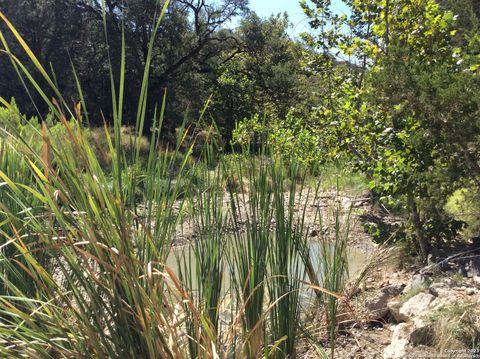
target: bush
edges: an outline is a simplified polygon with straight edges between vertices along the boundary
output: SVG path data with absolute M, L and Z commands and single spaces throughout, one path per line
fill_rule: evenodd
M 463 233 L 468 237 L 471 237 L 480 235 L 480 194 L 478 189 L 472 187 L 470 188 L 462 188 L 454 192 L 448 199 L 445 205 L 445 211 L 456 219 L 455 220 L 464 222 L 466 226 Z

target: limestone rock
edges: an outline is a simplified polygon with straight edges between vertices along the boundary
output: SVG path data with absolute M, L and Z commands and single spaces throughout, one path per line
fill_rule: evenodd
M 384 349 L 383 356 L 384 359 L 396 359 L 405 358 L 407 354 L 408 342 L 408 340 L 404 339 L 399 339 L 401 340 L 394 341 Z
M 384 358 L 388 358 L 393 359 L 406 357 L 408 347 L 411 345 L 415 346 L 422 345 L 431 345 L 433 340 L 434 330 L 432 326 L 425 323 L 425 321 L 419 318 L 413 318 L 415 319 L 408 323 L 400 323 L 394 327 L 391 342 L 391 344 L 384 349 Z
M 411 287 L 413 288 L 417 287 L 421 287 L 425 285 L 426 281 L 426 276 L 423 274 L 415 274 L 412 278 L 411 283 Z
M 436 297 L 443 297 L 448 296 L 451 292 L 450 293 L 450 288 L 444 283 L 433 283 L 429 288 L 429 292 Z
M 391 297 L 396 296 L 402 293 L 403 289 L 404 289 L 405 285 L 401 284 L 397 285 L 390 285 L 385 287 L 381 289 L 382 293 L 384 293 Z
M 388 303 L 387 306 L 392 317 L 398 322 L 402 322 L 406 321 L 410 318 L 409 317 L 404 315 L 401 315 L 399 311 L 402 305 L 401 304 L 398 300 L 393 300 Z
M 432 294 L 420 293 L 413 297 L 403 304 L 399 311 L 400 316 L 405 316 L 411 318 L 424 315 L 428 310 L 430 304 L 435 298 Z
M 394 297 L 398 295 L 403 291 L 404 285 L 388 285 L 390 286 L 383 287 L 377 297 L 371 299 L 366 302 L 366 308 L 368 311 L 370 320 L 377 320 L 383 318 L 389 311 L 388 302 Z
M 397 325 L 393 328 L 392 341 L 383 351 L 383 358 L 388 359 L 405 358 L 407 354 L 407 347 L 409 343 L 410 334 L 412 331 L 412 324 L 402 323 Z
M 393 327 L 392 342 L 397 341 L 403 339 L 410 340 L 410 336 L 413 329 L 412 324 L 408 323 L 401 323 Z
M 450 295 L 450 296 L 437 297 L 430 305 L 429 309 L 436 309 L 434 310 L 444 307 L 451 306 L 457 299 L 458 298 L 454 295 Z
M 377 320 L 383 318 L 389 311 L 387 304 L 390 297 L 387 293 L 381 292 L 378 296 L 367 301 L 365 305 L 369 313 L 369 320 Z
M 453 283 L 452 279 L 448 278 L 443 278 L 441 281 L 441 283 L 445 284 L 446 286 L 450 288 L 454 286 L 454 281 Z
M 414 346 L 423 345 L 429 346 L 433 344 L 433 339 L 435 334 L 434 329 L 432 325 L 428 324 L 421 318 L 416 317 L 418 318 L 414 318 L 412 325 L 413 329 L 410 334 L 409 339 L 410 343 L 414 345 Z

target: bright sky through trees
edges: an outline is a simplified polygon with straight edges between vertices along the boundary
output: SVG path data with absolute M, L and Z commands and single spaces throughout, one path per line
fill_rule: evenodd
M 259 15 L 263 17 L 267 17 L 273 14 L 287 12 L 290 22 L 294 25 L 290 32 L 294 35 L 309 30 L 307 18 L 303 12 L 298 0 L 250 0 L 249 3 L 251 9 L 255 11 Z M 332 8 L 342 12 L 346 12 L 347 8 L 341 0 L 332 0 Z

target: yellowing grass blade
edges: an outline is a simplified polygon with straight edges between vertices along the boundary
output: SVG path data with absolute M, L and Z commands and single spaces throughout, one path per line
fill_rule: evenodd
M 30 160 L 28 160 L 29 163 L 32 168 L 40 179 L 46 183 L 50 183 L 49 182 L 47 178 L 37 166 Z

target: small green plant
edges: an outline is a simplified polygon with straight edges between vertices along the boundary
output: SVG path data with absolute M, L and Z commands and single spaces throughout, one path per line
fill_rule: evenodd
M 458 273 L 454 273 L 450 278 L 456 286 L 457 285 L 461 285 L 464 281 L 464 276 L 460 273 L 456 272 Z

